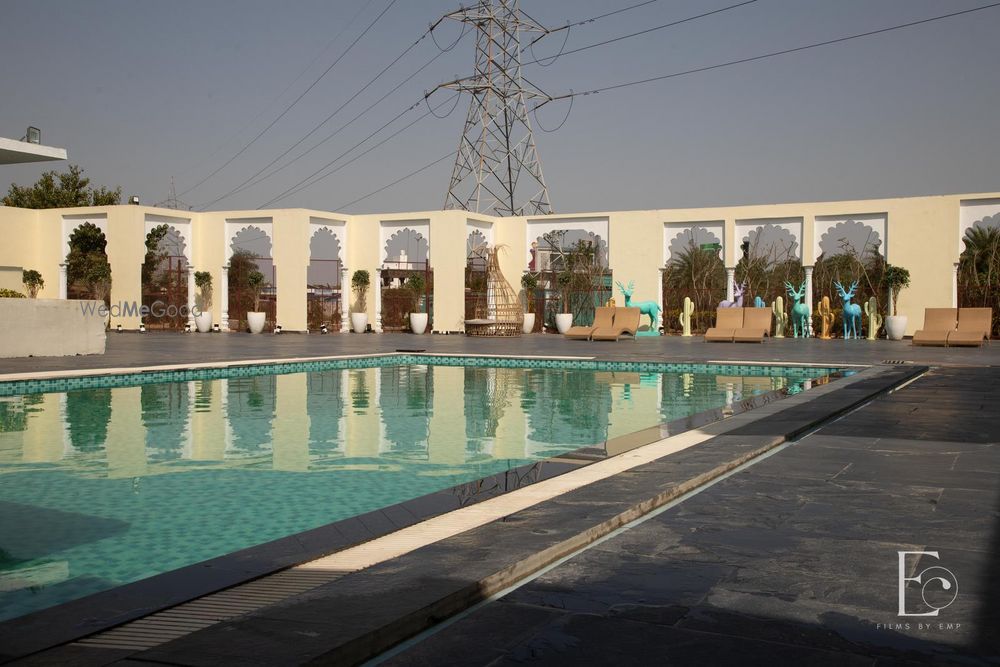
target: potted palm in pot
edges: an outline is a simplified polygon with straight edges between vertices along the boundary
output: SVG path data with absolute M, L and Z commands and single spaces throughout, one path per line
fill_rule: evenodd
M 428 315 L 424 310 L 423 306 L 425 285 L 425 279 L 419 274 L 413 274 L 407 280 L 406 287 L 413 293 L 415 312 L 409 312 L 410 329 L 414 334 L 423 334 L 426 330 L 428 323 Z
M 44 287 L 44 281 L 41 274 L 37 270 L 29 269 L 22 272 L 22 281 L 26 289 L 28 297 L 33 299 L 36 298 L 39 290 Z
M 266 316 L 264 312 L 260 311 L 260 298 L 261 292 L 264 286 L 264 275 L 259 271 L 256 270 L 249 273 L 247 279 L 248 285 L 253 295 L 254 301 L 254 311 L 247 312 L 247 322 L 251 333 L 258 334 L 262 332 L 266 321 Z
M 211 311 L 212 301 L 212 276 L 210 272 L 204 271 L 196 271 L 194 275 L 195 283 L 200 292 L 200 299 L 194 319 L 197 331 L 203 333 L 211 332 L 212 328 L 213 319 Z
M 555 315 L 556 326 L 558 333 L 564 334 L 571 328 L 573 317 L 569 307 L 570 297 L 570 292 L 574 277 L 571 272 L 568 271 L 558 274 L 557 283 L 560 289 L 561 299 L 561 312 Z
M 538 283 L 538 279 L 536 275 L 531 273 L 524 273 L 521 278 L 521 285 L 524 291 L 525 297 L 525 313 L 522 328 L 522 332 L 526 334 L 533 333 L 535 322 L 534 303 L 535 293 Z
M 368 270 L 356 270 L 352 276 L 351 284 L 352 290 L 355 296 L 355 303 L 350 316 L 352 329 L 354 333 L 366 333 L 368 320 L 366 298 L 370 283 L 370 276 Z
M 908 320 L 907 315 L 898 315 L 898 298 L 900 291 L 910 285 L 910 274 L 908 270 L 899 266 L 887 265 L 885 271 L 885 280 L 890 292 L 892 307 L 892 315 L 887 316 L 884 322 L 887 338 L 891 340 L 901 340 L 904 336 Z

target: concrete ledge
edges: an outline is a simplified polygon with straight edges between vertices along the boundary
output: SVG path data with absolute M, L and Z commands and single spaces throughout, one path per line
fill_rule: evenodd
M 99 301 L 1 298 L 0 303 L 0 358 L 86 355 L 101 354 L 105 353 L 106 337 L 105 321 L 95 310 L 103 304 Z

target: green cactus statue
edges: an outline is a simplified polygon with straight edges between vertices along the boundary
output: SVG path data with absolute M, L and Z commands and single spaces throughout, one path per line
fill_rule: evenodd
M 683 330 L 682 336 L 689 337 L 692 335 L 691 330 L 691 317 L 694 311 L 694 305 L 690 297 L 685 297 L 682 310 L 679 316 L 679 322 Z
M 788 316 L 784 309 L 783 297 L 779 296 L 778 295 L 772 305 L 772 309 L 774 314 L 774 338 L 784 338 L 784 331 L 788 321 Z
M 883 318 L 878 311 L 878 306 L 876 297 L 872 296 L 867 302 L 864 307 L 864 311 L 868 319 L 868 325 L 867 340 L 876 340 L 878 332 L 883 323 Z

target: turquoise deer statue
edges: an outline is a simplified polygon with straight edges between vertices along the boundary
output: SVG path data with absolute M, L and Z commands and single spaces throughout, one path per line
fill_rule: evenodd
M 634 281 L 630 281 L 627 288 L 620 282 L 616 281 L 616 285 L 622 293 L 625 300 L 625 307 L 629 307 L 640 308 L 640 315 L 648 315 L 650 319 L 650 325 L 649 332 L 644 335 L 659 335 L 659 325 L 660 305 L 655 301 L 650 300 L 632 303 L 631 299 L 634 289 Z
M 810 316 L 809 307 L 801 301 L 804 298 L 806 286 L 804 281 L 797 290 L 791 283 L 787 282 L 785 284 L 787 293 L 793 301 L 791 318 L 793 327 L 794 337 L 801 337 L 805 338 L 810 336 L 810 331 L 809 320 Z
M 848 290 L 845 290 L 843 286 L 839 281 L 835 281 L 834 285 L 843 303 L 842 315 L 843 317 L 843 336 L 845 340 L 851 338 L 860 339 L 861 319 L 861 314 L 862 310 L 860 305 L 851 303 L 851 300 L 855 294 L 858 286 L 858 281 L 854 281 Z

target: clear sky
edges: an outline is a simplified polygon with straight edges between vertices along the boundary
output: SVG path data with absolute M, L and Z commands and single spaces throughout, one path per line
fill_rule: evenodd
M 576 99 L 564 127 L 552 133 L 535 131 L 553 207 L 562 212 L 762 203 L 1000 190 L 1000 7 L 973 14 L 757 62 Z M 432 20 L 461 4 L 454 0 L 397 0 L 370 32 L 277 123 L 224 170 L 185 193 L 244 146 L 312 83 L 386 6 L 391 0 L 236 0 L 141 2 L 134 0 L 4 0 L 1 16 L 6 27 L 0 46 L 0 136 L 19 138 L 28 124 L 41 127 L 43 144 L 62 146 L 97 184 L 118 185 L 147 204 L 167 199 L 172 175 L 182 200 L 199 208 L 241 183 L 302 137 L 418 38 Z M 680 71 L 848 35 L 987 4 L 990 0 L 758 0 L 746 6 L 614 44 L 563 56 L 549 66 L 527 65 L 524 75 L 552 95 Z M 271 205 L 354 212 L 441 209 L 452 166 L 448 160 L 355 205 L 344 206 L 456 148 L 468 103 L 464 98 L 446 119 L 427 118 L 323 181 Z M 210 205 L 212 209 L 257 208 L 347 150 L 445 80 L 471 73 L 475 43 L 469 36 L 339 134 L 271 179 Z M 739 0 L 662 0 L 569 31 L 568 50 L 733 4 Z M 427 38 L 392 69 L 276 166 L 335 131 L 439 52 Z M 522 0 L 522 9 L 551 28 L 634 4 L 639 0 Z M 43 170 L 66 164 L 0 166 L 0 187 L 33 182 Z M 563 101 L 541 108 L 531 122 L 553 129 L 569 109 Z M 532 59 L 558 52 L 564 32 L 539 41 Z M 410 112 L 342 162 L 424 113 L 422 108 Z M 442 47 L 461 34 L 457 23 L 435 31 Z

